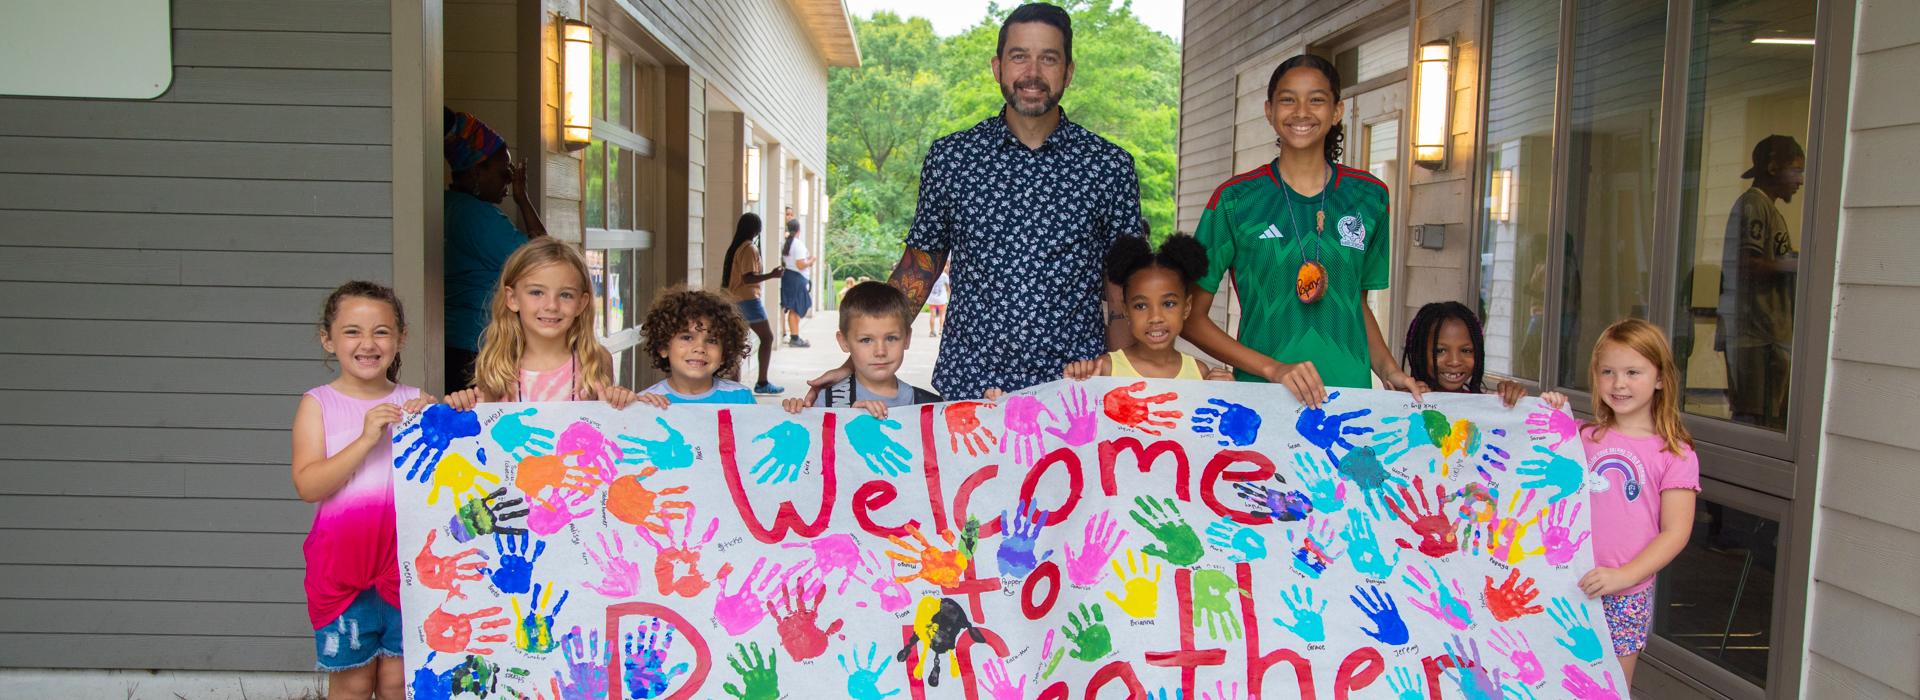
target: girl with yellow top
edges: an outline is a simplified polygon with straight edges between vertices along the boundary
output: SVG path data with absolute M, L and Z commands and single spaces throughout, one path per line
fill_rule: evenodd
M 1212 367 L 1174 348 L 1192 306 L 1187 290 L 1206 271 L 1208 264 L 1204 248 L 1191 236 L 1173 235 L 1155 252 L 1143 238 L 1121 237 L 1106 256 L 1105 271 L 1109 280 L 1122 287 L 1124 308 L 1133 344 L 1096 358 L 1073 362 L 1065 368 L 1064 377 L 1077 380 L 1095 376 L 1232 381 L 1233 377 L 1230 367 Z

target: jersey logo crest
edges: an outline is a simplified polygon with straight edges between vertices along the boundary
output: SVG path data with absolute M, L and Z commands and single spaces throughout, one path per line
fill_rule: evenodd
M 1258 236 L 1258 239 L 1281 239 L 1285 238 L 1284 234 L 1273 224 L 1269 224 L 1266 230 Z
M 1337 229 L 1340 235 L 1340 245 L 1364 251 L 1366 231 L 1364 224 L 1355 216 L 1349 215 L 1341 218 L 1338 222 Z

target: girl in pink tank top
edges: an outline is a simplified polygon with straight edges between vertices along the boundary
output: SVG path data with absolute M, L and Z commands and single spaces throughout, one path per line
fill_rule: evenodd
M 337 379 L 303 394 L 293 423 L 292 479 L 301 499 L 319 504 L 303 549 L 307 567 L 304 585 L 315 636 L 317 668 L 329 672 L 330 697 L 369 697 L 377 689 L 380 697 L 404 697 L 401 657 L 404 629 L 400 620 L 390 427 L 433 400 L 416 388 L 396 383 L 399 349 L 404 336 L 404 316 L 392 290 L 370 282 L 350 282 L 331 293 L 323 308 L 320 336 L 324 350 L 341 366 Z
M 480 403 L 603 400 L 619 409 L 633 403 L 635 392 L 612 381 L 612 358 L 595 334 L 595 304 L 586 262 L 569 244 L 550 238 L 536 238 L 519 247 L 505 262 L 475 363 L 474 386 L 456 390 L 451 386 L 445 403 L 464 412 Z

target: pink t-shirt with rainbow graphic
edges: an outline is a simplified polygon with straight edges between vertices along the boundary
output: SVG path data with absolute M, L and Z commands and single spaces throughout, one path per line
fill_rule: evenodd
M 385 601 L 399 607 L 399 580 L 395 542 L 395 516 L 392 486 L 393 463 L 391 443 L 384 440 L 370 452 L 343 488 L 319 504 L 303 549 L 307 566 L 304 583 L 311 622 L 316 630 L 336 620 L 362 591 L 373 587 Z M 383 402 L 400 404 L 421 395 L 417 388 L 399 384 L 390 395 L 376 399 L 355 399 L 325 384 L 305 393 L 320 403 L 327 455 L 336 454 L 362 435 L 365 413 Z
M 1595 484 L 1590 499 L 1595 564 L 1602 567 L 1617 568 L 1631 561 L 1660 533 L 1661 493 L 1669 489 L 1700 490 L 1699 462 L 1694 450 L 1684 447 L 1680 456 L 1666 451 L 1666 442 L 1659 436 L 1631 437 L 1611 429 L 1596 440 L 1590 427 L 1581 432 L 1591 481 Z M 1637 593 L 1653 587 L 1653 576 L 1616 595 Z

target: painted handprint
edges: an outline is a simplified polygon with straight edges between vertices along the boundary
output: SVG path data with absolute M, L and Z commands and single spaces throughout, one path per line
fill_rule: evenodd
M 783 565 L 775 563 L 763 573 L 763 569 L 770 563 L 764 556 L 754 563 L 737 589 L 730 590 L 728 579 L 734 570 L 725 567 L 716 578 L 719 590 L 714 603 L 714 617 L 728 634 L 737 637 L 749 632 L 765 619 L 769 600 L 768 591 L 779 577 Z
M 496 606 L 458 614 L 447 611 L 444 606 L 435 608 L 424 620 L 422 630 L 428 647 L 438 652 L 490 655 L 495 649 L 475 644 L 495 644 L 507 642 L 507 635 L 503 632 L 490 632 L 513 622 L 502 614 L 502 608 Z
M 841 581 L 836 591 L 836 595 L 845 593 L 850 584 L 857 578 L 856 569 L 864 565 L 862 558 L 863 553 L 853 535 L 842 533 L 820 537 L 800 543 L 784 543 L 783 548 L 809 550 L 812 556 L 809 560 L 797 566 L 796 571 L 804 570 L 819 577 L 822 582 L 827 581 L 831 575 L 837 572 L 841 574 Z
M 659 467 L 643 468 L 638 474 L 618 478 L 609 486 L 606 504 L 607 512 L 619 521 L 640 527 L 660 535 L 668 534 L 671 521 L 688 519 L 692 505 L 691 501 L 671 499 L 667 497 L 685 494 L 690 488 L 686 486 L 675 486 L 656 491 L 647 487 L 644 482 L 659 472 Z
M 1504 692 L 1498 682 L 1498 673 L 1484 664 L 1476 640 L 1469 638 L 1463 640 L 1457 633 L 1450 641 L 1442 644 L 1453 663 L 1452 672 L 1464 698 L 1468 700 L 1503 700 Z
M 862 414 L 848 421 L 845 430 L 848 442 L 872 472 L 881 476 L 894 477 L 907 473 L 911 468 L 908 458 L 912 456 L 910 450 L 887 434 L 887 430 L 900 430 L 901 424 L 898 420 L 876 418 L 869 414 Z
M 1060 630 L 1072 647 L 1068 654 L 1076 659 L 1088 662 L 1097 662 L 1112 653 L 1112 639 L 1110 631 L 1106 624 L 1102 607 L 1096 603 L 1091 605 L 1081 604 L 1077 611 L 1068 613 L 1068 625 Z
M 444 672 L 436 674 L 432 671 L 433 662 L 438 652 L 430 652 L 421 668 L 415 670 L 408 687 L 414 700 L 450 700 L 454 695 L 467 694 L 484 697 L 497 690 L 500 673 L 499 666 L 479 656 L 467 655 L 462 663 Z
M 1472 612 L 1462 585 L 1458 579 L 1451 580 L 1451 588 L 1447 586 L 1447 581 L 1440 576 L 1433 564 L 1427 563 L 1431 578 L 1412 566 L 1401 578 L 1414 592 L 1407 599 L 1416 608 L 1457 630 L 1466 630 L 1472 626 Z
M 1535 579 L 1529 577 L 1521 580 L 1521 572 L 1517 569 L 1513 569 L 1499 586 L 1495 586 L 1493 576 L 1485 576 L 1484 601 L 1495 620 L 1504 622 L 1528 615 L 1537 614 L 1545 610 L 1542 606 L 1530 604 L 1541 594 L 1534 587 Z
M 1257 438 L 1262 421 L 1261 415 L 1250 407 L 1216 398 L 1209 398 L 1206 405 L 1195 409 L 1190 420 L 1193 431 L 1200 434 L 1212 434 L 1217 436 L 1219 446 L 1245 447 L 1253 444 Z
M 1355 586 L 1356 593 L 1348 597 L 1357 609 L 1371 620 L 1376 629 L 1359 628 L 1363 633 L 1382 643 L 1392 646 L 1406 645 L 1410 638 L 1410 634 L 1392 597 L 1377 586 Z
M 864 552 L 865 560 L 859 572 L 849 573 L 853 579 L 868 584 L 868 588 L 876 597 L 882 610 L 891 613 L 900 611 L 912 604 L 912 596 L 900 579 L 897 568 L 899 562 L 891 559 L 885 561 L 887 571 L 884 575 L 880 574 L 881 559 L 871 552 Z M 864 602 L 855 604 L 864 608 Z M 872 576 L 871 580 L 866 579 L 870 572 Z
M 913 525 L 907 525 L 908 533 L 919 544 L 918 548 L 895 536 L 888 536 L 889 542 L 907 551 L 888 551 L 887 556 L 901 563 L 917 565 L 919 571 L 907 576 L 897 577 L 901 584 L 916 578 L 937 586 L 948 587 L 957 585 L 972 554 L 960 546 L 953 549 L 942 549 L 935 546 Z M 955 544 L 954 534 L 943 529 L 939 534 L 950 547 Z
M 515 594 L 528 592 L 531 582 L 534 564 L 545 551 L 546 541 L 532 542 L 532 549 L 528 550 L 530 539 L 526 532 L 515 536 L 494 535 L 496 550 L 500 556 L 497 568 L 482 568 L 481 572 L 489 574 L 493 586 L 503 593 Z
M 1406 483 L 1404 479 L 1388 471 L 1375 455 L 1373 448 L 1360 448 L 1349 451 L 1339 459 L 1336 468 L 1338 473 L 1359 488 L 1371 513 L 1377 517 L 1381 514 L 1380 503 L 1391 495 L 1391 486 L 1405 487 Z
M 616 440 L 629 445 L 623 462 L 631 464 L 649 463 L 661 470 L 670 470 L 684 468 L 692 465 L 695 459 L 695 452 L 682 433 L 669 424 L 663 417 L 656 416 L 655 421 L 666 435 L 658 440 L 651 440 L 625 434 L 617 435 Z
M 792 421 L 785 421 L 771 428 L 752 439 L 756 443 L 765 440 L 772 442 L 769 452 L 750 467 L 750 472 L 757 475 L 755 484 L 791 482 L 798 479 L 807 459 L 811 446 L 811 434 L 801 425 Z
M 890 689 L 882 692 L 879 685 L 887 668 L 892 662 L 891 658 L 878 655 L 877 643 L 871 641 L 863 663 L 857 650 L 852 655 L 853 660 L 850 667 L 847 654 L 838 654 L 837 658 L 843 671 L 848 674 L 846 689 L 847 696 L 853 700 L 884 700 L 900 693 L 899 689 Z
M 505 413 L 498 418 L 489 432 L 489 437 L 515 460 L 522 460 L 533 456 L 554 453 L 554 434 L 552 430 L 528 424 L 525 419 L 537 414 L 538 410 L 530 407 L 517 412 Z
M 1302 491 L 1285 489 L 1286 479 L 1279 473 L 1271 477 L 1272 485 L 1250 482 L 1234 482 L 1234 490 L 1246 503 L 1250 513 L 1281 522 L 1291 522 L 1301 520 L 1314 510 L 1314 504 L 1310 497 Z
M 1384 463 L 1394 464 L 1414 450 L 1424 447 L 1437 447 L 1441 438 L 1450 430 L 1444 415 L 1437 411 L 1426 410 L 1414 412 L 1406 416 L 1395 415 L 1381 419 L 1382 430 L 1372 436 L 1374 449 Z M 1437 436 L 1433 430 L 1434 426 L 1441 429 Z
M 448 529 L 456 542 L 465 543 L 477 537 L 495 533 L 510 534 L 524 533 L 525 529 L 507 525 L 506 521 L 526 516 L 529 512 L 522 498 L 505 499 L 507 488 L 502 486 L 487 494 L 469 498 L 457 511 L 449 523 Z
M 916 608 L 912 632 L 903 648 L 895 657 L 897 661 L 905 662 L 918 649 L 918 657 L 912 672 L 916 677 L 926 673 L 927 684 L 932 687 L 939 687 L 942 656 L 956 650 L 960 634 L 966 634 L 976 643 L 985 643 L 985 637 L 967 615 L 964 607 L 953 599 L 926 597 L 921 600 Z M 957 656 L 952 661 L 951 675 L 959 675 Z
M 590 494 L 599 488 L 603 481 L 598 471 L 580 465 L 566 456 L 557 454 L 528 457 L 520 461 L 515 468 L 514 484 L 522 493 L 533 496 L 552 490 L 568 490 Z
M 1334 538 L 1332 519 L 1309 517 L 1301 534 L 1297 535 L 1293 527 L 1286 530 L 1292 557 L 1292 565 L 1295 570 L 1311 578 L 1318 579 L 1332 563 L 1341 556 L 1341 552 L 1332 550 L 1330 546 Z
M 1026 700 L 1025 687 L 1028 679 L 1023 673 L 1016 684 L 1012 681 L 1003 659 L 995 658 L 985 662 L 979 686 L 989 700 Z
M 1591 611 L 1587 606 L 1577 608 L 1564 597 L 1555 597 L 1550 604 L 1549 614 L 1555 623 L 1560 626 L 1565 636 L 1555 640 L 1576 658 L 1584 662 L 1592 663 L 1601 659 L 1605 653 L 1600 640 L 1594 629 Z
M 1264 534 L 1253 528 L 1223 518 L 1207 525 L 1206 532 L 1208 543 L 1227 551 L 1230 560 L 1239 563 L 1249 562 L 1264 559 L 1268 553 Z
M 996 556 L 1000 575 L 1022 580 L 1035 569 L 1041 561 L 1049 559 L 1053 553 L 1052 549 L 1036 555 L 1036 540 L 1048 522 L 1049 512 L 1042 510 L 1035 511 L 1031 501 L 1022 501 L 1010 521 L 1007 513 L 1003 512 L 999 519 L 1002 537 Z
M 1159 588 L 1163 572 L 1162 565 L 1151 561 L 1132 550 L 1126 550 L 1127 568 L 1123 571 L 1117 558 L 1110 564 L 1122 586 L 1124 598 L 1111 591 L 1106 592 L 1107 598 L 1115 603 L 1127 616 L 1139 619 L 1151 619 L 1158 616 Z M 1149 564 L 1153 568 L 1151 577 L 1146 576 Z
M 1518 670 L 1503 675 L 1516 680 L 1525 685 L 1532 686 L 1544 679 L 1544 667 L 1533 650 L 1529 641 L 1523 632 L 1502 627 L 1494 630 L 1490 646 L 1493 651 L 1505 657 Z
M 1511 565 L 1518 565 L 1530 557 L 1546 554 L 1547 550 L 1544 545 L 1529 549 L 1523 544 L 1529 531 L 1546 512 L 1532 509 L 1533 498 L 1537 491 L 1527 490 L 1510 497 L 1505 514 L 1497 518 L 1490 529 L 1489 538 L 1489 551 L 1494 557 Z
M 623 460 L 623 450 L 612 441 L 605 437 L 593 424 L 583 421 L 577 421 L 563 430 L 556 443 L 555 454 L 573 456 L 576 464 L 597 472 L 601 481 L 610 481 L 616 476 L 615 465 Z
M 1344 508 L 1346 495 L 1346 483 L 1331 464 L 1317 459 L 1315 455 L 1305 452 L 1294 452 L 1293 457 L 1298 469 L 1298 476 L 1305 486 L 1310 505 L 1322 513 L 1338 512 Z
M 552 682 L 557 700 L 599 700 L 607 697 L 609 690 L 608 666 L 611 649 L 602 649 L 599 629 L 592 631 L 590 635 L 583 637 L 582 628 L 576 625 L 561 639 L 561 648 L 567 673 L 563 676 L 559 670 L 554 670 Z
M 1114 552 L 1118 549 L 1128 533 L 1126 530 L 1117 530 L 1117 525 L 1112 519 L 1109 511 L 1102 510 L 1085 524 L 1081 550 L 1077 554 L 1072 543 L 1068 542 L 1065 547 L 1069 580 L 1076 585 L 1095 586 L 1104 578 L 1106 565 Z
M 737 686 L 731 682 L 723 683 L 723 691 L 739 700 L 777 700 L 780 695 L 777 670 L 777 655 L 770 652 L 764 654 L 755 641 L 749 645 L 736 644 L 736 652 L 728 657 L 729 664 L 740 677 L 741 683 Z
M 1165 497 L 1157 501 L 1147 496 L 1135 496 L 1136 509 L 1129 512 L 1131 518 L 1158 541 L 1140 548 L 1142 553 L 1161 558 L 1174 565 L 1184 567 L 1193 565 L 1200 560 L 1204 552 L 1200 539 L 1191 526 L 1183 518 L 1173 498 Z
M 1204 691 L 1200 693 L 1200 700 L 1241 700 L 1241 687 L 1238 681 L 1230 683 L 1223 681 L 1216 681 L 1215 688 L 1211 691 Z M 1248 700 L 1254 700 L 1250 694 Z
M 1340 536 L 1347 544 L 1347 557 L 1356 571 L 1369 579 L 1383 581 L 1388 578 L 1397 567 L 1402 553 L 1398 548 L 1391 549 L 1392 559 L 1386 557 L 1371 518 L 1359 510 L 1354 510 Z
M 1042 417 L 1054 418 L 1051 410 L 1039 398 L 1029 395 L 1016 394 L 1006 396 L 1003 401 L 1003 416 L 1005 432 L 999 446 L 1000 453 L 1010 453 L 1015 464 L 1023 467 L 1034 463 L 1044 452 Z
M 702 536 L 696 541 L 693 536 L 696 523 L 695 510 L 689 506 L 681 529 L 677 536 L 671 532 L 659 539 L 646 527 L 635 527 L 636 533 L 657 552 L 654 568 L 654 575 L 659 593 L 664 596 L 677 595 L 688 598 L 694 598 L 707 589 L 711 582 L 700 572 L 701 550 L 715 538 L 719 527 L 719 518 L 709 520 Z
M 521 605 L 519 596 L 510 596 L 514 614 L 519 623 L 514 627 L 513 642 L 515 647 L 530 654 L 543 655 L 557 648 L 558 642 L 553 633 L 554 621 L 570 595 L 570 591 L 562 591 L 557 602 L 552 600 L 554 588 L 548 583 L 543 597 L 543 584 L 535 584 L 528 600 L 528 609 L 525 615 L 521 614 Z M 551 602 L 552 606 L 544 615 L 541 611 Z
M 977 415 L 978 410 L 987 404 L 979 402 L 964 401 L 948 404 L 942 411 L 947 426 L 951 448 L 956 454 L 961 450 L 963 445 L 970 456 L 978 456 L 993 450 L 997 440 L 993 431 L 982 424 Z
M 431 404 L 423 410 L 418 421 L 393 437 L 393 444 L 398 445 L 406 441 L 409 436 L 415 437 L 395 460 L 396 469 L 405 464 L 408 470 L 406 480 L 428 483 L 453 440 L 461 438 L 479 436 L 482 430 L 478 415 L 470 411 L 460 411 L 444 404 Z
M 624 541 L 618 533 L 614 532 L 610 543 L 606 532 L 598 532 L 600 552 L 589 550 L 588 554 L 596 568 L 602 572 L 602 580 L 598 584 L 583 581 L 582 585 L 615 600 L 633 597 L 639 590 L 640 564 L 626 558 Z
M 626 633 L 623 638 L 622 674 L 628 697 L 642 699 L 663 697 L 674 680 L 690 670 L 690 665 L 684 662 L 668 667 L 667 660 L 674 641 L 675 629 L 658 618 L 654 619 L 644 630 Z
M 1177 420 L 1183 416 L 1181 411 L 1169 409 L 1158 409 L 1154 406 L 1172 401 L 1178 397 L 1175 392 L 1166 392 L 1149 396 L 1135 396 L 1146 389 L 1146 382 L 1140 381 L 1108 391 L 1102 400 L 1103 410 L 1108 417 L 1123 426 L 1133 428 L 1149 435 L 1160 436 L 1161 430 L 1176 428 Z
M 1429 696 L 1423 677 L 1404 667 L 1396 667 L 1393 675 L 1389 679 L 1389 687 L 1395 694 L 1397 700 L 1428 700 Z
M 1552 438 L 1552 442 L 1547 445 L 1548 449 L 1557 450 L 1565 443 L 1578 437 L 1579 431 L 1579 421 L 1565 410 L 1553 408 L 1544 401 L 1540 401 L 1540 410 L 1529 415 L 1526 420 L 1529 435 L 1543 440 Z
M 1335 446 L 1349 452 L 1355 451 L 1355 445 L 1346 438 L 1365 435 L 1372 432 L 1373 428 L 1368 426 L 1348 425 L 1348 423 L 1372 414 L 1371 409 L 1363 409 L 1337 414 L 1330 414 L 1325 407 L 1330 406 L 1340 397 L 1340 392 L 1334 391 L 1327 396 L 1327 402 L 1321 407 L 1304 408 L 1296 422 L 1296 430 L 1306 441 L 1322 449 L 1330 462 L 1340 463 L 1340 458 L 1334 451 Z
M 1280 617 L 1272 618 L 1273 622 L 1287 629 L 1306 643 L 1317 643 L 1326 641 L 1324 614 L 1329 602 L 1323 599 L 1316 605 L 1313 590 L 1294 584 L 1290 589 L 1281 592 L 1281 599 L 1294 619 L 1291 623 Z
M 1561 686 L 1570 693 L 1573 700 L 1620 700 L 1621 696 L 1609 671 L 1603 673 L 1606 684 L 1604 688 L 1582 668 L 1574 664 L 1567 664 L 1562 669 L 1564 676 Z
M 578 491 L 549 488 L 546 492 L 532 497 L 533 503 L 527 520 L 528 528 L 535 534 L 543 536 L 551 535 L 565 528 L 574 521 L 591 515 L 594 511 L 591 505 L 594 499 L 594 493 L 590 491 Z
M 487 464 L 487 451 L 483 448 L 476 451 L 477 464 L 458 453 L 446 455 L 433 471 L 427 496 L 427 505 L 434 505 L 443 489 L 456 502 L 469 493 L 478 495 L 487 493 L 486 489 L 500 483 L 499 475 L 480 469 Z M 484 481 L 490 485 L 485 487 L 479 484 Z
M 1208 636 L 1213 639 L 1227 641 L 1239 640 L 1244 634 L 1244 629 L 1234 606 L 1234 598 L 1249 595 L 1240 588 L 1228 573 L 1211 569 L 1200 569 L 1194 571 L 1191 578 L 1192 598 L 1192 615 L 1196 625 L 1204 623 Z
M 781 589 L 780 608 L 771 601 L 766 603 L 767 611 L 774 619 L 783 646 L 793 661 L 806 661 L 820 656 L 826 652 L 830 636 L 838 632 L 844 621 L 836 619 L 822 627 L 819 622 L 819 607 L 826 595 L 825 585 L 802 578 Z
M 1449 497 L 1443 484 L 1436 484 L 1432 490 L 1437 503 L 1428 500 L 1423 477 L 1415 476 L 1411 490 L 1405 486 L 1399 487 L 1400 499 L 1396 500 L 1389 494 L 1386 499 L 1389 510 L 1419 536 L 1418 551 L 1429 557 L 1440 558 L 1459 550 L 1460 543 L 1454 524 L 1448 516 L 1445 508 Z M 1395 539 L 1401 547 L 1411 549 L 1417 546 L 1404 539 Z M 1415 505 L 1416 493 L 1418 497 L 1417 509 Z
M 1551 488 L 1555 491 L 1548 499 L 1548 504 L 1552 505 L 1578 492 L 1585 475 L 1585 470 L 1581 463 L 1553 451 L 1536 443 L 1532 448 L 1540 457 L 1523 461 L 1513 472 L 1517 475 L 1530 478 L 1519 486 L 1525 489 Z
M 1572 537 L 1573 530 L 1576 525 L 1583 503 L 1564 501 L 1553 503 L 1547 510 L 1546 525 L 1542 537 L 1546 560 L 1549 565 L 1560 566 L 1573 561 L 1581 546 L 1590 536 L 1591 532 L 1581 532 L 1577 538 Z
M 1085 389 L 1077 385 L 1073 385 L 1057 394 L 1061 401 L 1066 423 L 1065 430 L 1051 427 L 1045 429 L 1068 446 L 1083 446 L 1092 442 L 1097 435 L 1097 414 Z
M 486 577 L 485 572 L 487 555 L 477 548 L 469 548 L 450 556 L 443 557 L 433 554 L 432 548 L 438 529 L 427 531 L 425 541 L 414 561 L 415 570 L 423 586 L 446 592 L 447 599 L 464 598 L 464 593 L 459 589 L 458 581 L 479 581 Z

